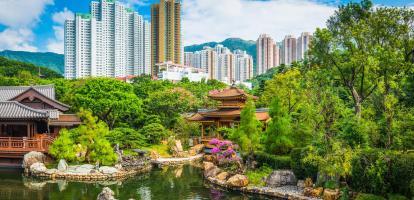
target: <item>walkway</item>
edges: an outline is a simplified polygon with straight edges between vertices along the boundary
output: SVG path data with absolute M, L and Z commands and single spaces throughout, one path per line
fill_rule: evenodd
M 159 158 L 155 160 L 151 160 L 151 161 L 153 164 L 162 165 L 172 165 L 188 163 L 199 159 L 202 159 L 204 154 L 197 154 L 197 155 L 189 157 L 181 158 Z

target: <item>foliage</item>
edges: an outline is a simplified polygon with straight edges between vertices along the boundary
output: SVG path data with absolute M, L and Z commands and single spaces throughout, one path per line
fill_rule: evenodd
M 17 51 L 5 50 L 0 52 L 0 56 L 13 60 L 16 60 L 22 62 L 30 63 L 37 66 L 41 66 L 47 68 L 56 72 L 63 75 L 64 71 L 64 55 L 50 52 L 33 52 Z
M 277 95 L 272 101 L 270 109 L 270 114 L 271 120 L 263 136 L 263 143 L 267 152 L 275 154 L 284 154 L 289 153 L 294 146 L 292 139 L 292 129 L 290 123 L 291 119 L 287 112 L 281 107 L 279 98 Z
M 291 168 L 298 179 L 302 179 L 311 178 L 315 181 L 317 176 L 318 168 L 317 166 L 311 163 L 305 162 L 304 159 L 308 154 L 307 148 L 296 148 L 291 151 L 290 155 L 291 159 Z
M 388 200 L 410 200 L 406 197 L 398 194 L 388 194 L 387 197 L 388 195 Z
M 153 144 L 159 144 L 161 140 L 166 139 L 169 133 L 161 124 L 157 123 L 151 123 L 146 125 L 138 132 L 147 138 L 148 143 Z
M 216 164 L 220 167 L 232 172 L 236 173 L 242 170 L 241 161 L 241 160 L 236 153 L 234 149 L 233 144 L 231 141 L 225 140 L 221 140 L 214 138 L 208 143 L 213 146 L 215 147 L 211 149 L 211 154 L 216 157 L 215 158 Z
M 90 163 L 98 162 L 104 165 L 112 165 L 117 161 L 117 157 L 113 149 L 108 141 L 105 137 L 109 134 L 109 130 L 105 123 L 101 122 L 96 122 L 97 120 L 89 111 L 82 110 L 78 115 L 83 119 L 83 124 L 76 128 L 69 130 L 63 130 L 61 134 L 50 147 L 50 151 L 51 155 L 59 159 L 66 159 L 69 161 L 86 161 Z
M 266 165 L 264 165 L 260 167 L 260 168 L 252 170 L 247 170 L 246 173 L 247 178 L 248 176 L 249 184 L 251 184 L 254 186 L 265 186 L 264 178 L 266 178 L 272 173 L 273 169 L 270 167 Z
M 254 153 L 254 157 L 255 161 L 257 161 L 259 166 L 268 166 L 272 168 L 273 169 L 290 169 L 292 160 L 291 160 L 290 156 L 280 156 L 271 154 L 264 152 L 259 151 Z
M 23 71 L 25 71 L 29 74 L 33 76 L 39 76 L 39 70 L 42 76 L 42 77 L 49 78 L 57 78 L 62 77 L 60 74 L 54 71 L 47 68 L 38 66 L 28 63 L 12 60 L 0 56 L 0 76 L 10 77 L 17 76 Z
M 117 144 L 123 149 L 129 149 L 140 148 L 147 145 L 145 136 L 140 133 L 139 131 L 129 128 L 116 128 L 112 130 L 111 130 L 109 134 L 106 137 L 109 142 L 114 146 Z
M 142 101 L 134 94 L 132 85 L 115 79 L 105 78 L 95 78 L 93 79 L 86 79 L 83 81 L 79 81 L 70 94 L 66 96 L 67 99 L 71 104 L 75 110 L 82 108 L 89 110 L 96 116 L 107 124 L 110 129 L 112 129 L 117 125 L 125 124 L 132 126 L 137 123 L 137 120 L 140 120 L 142 116 Z
M 234 131 L 230 137 L 232 140 L 237 142 L 240 146 L 242 151 L 251 154 L 256 150 L 261 149 L 260 140 L 260 136 L 261 128 L 262 124 L 257 120 L 256 115 L 256 111 L 254 103 L 252 99 L 248 99 L 245 106 L 241 112 L 240 117 L 240 126 Z
M 360 194 L 359 193 L 355 199 L 356 200 L 385 200 L 385 198 L 383 198 L 383 197 L 371 194 L 367 194 L 361 193 Z

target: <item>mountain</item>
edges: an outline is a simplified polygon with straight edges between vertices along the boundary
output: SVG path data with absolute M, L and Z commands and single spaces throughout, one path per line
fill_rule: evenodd
M 64 56 L 65 55 L 48 52 L 44 53 L 36 52 L 14 51 L 6 50 L 0 52 L 0 56 L 10 59 L 33 64 L 33 65 L 45 67 L 50 69 L 60 74 L 64 74 Z
M 22 75 L 26 75 L 28 73 L 32 75 L 33 76 L 39 76 L 39 71 L 43 78 L 60 78 L 63 76 L 62 75 L 53 70 L 50 69 L 45 67 L 40 67 L 30 63 L 13 60 L 5 58 L 0 56 L 0 78 L 1 76 L 10 77 L 18 77 Z
M 202 50 L 204 46 L 214 47 L 218 44 L 221 44 L 226 47 L 233 51 L 237 49 L 244 50 L 250 55 L 253 57 L 254 62 L 256 62 L 256 42 L 251 40 L 245 40 L 238 38 L 229 38 L 221 42 L 210 42 L 196 45 L 186 46 L 184 49 L 185 52 L 192 52 Z

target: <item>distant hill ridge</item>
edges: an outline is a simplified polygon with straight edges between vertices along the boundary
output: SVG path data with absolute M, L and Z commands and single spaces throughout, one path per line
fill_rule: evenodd
M 30 63 L 37 66 L 40 66 L 48 68 L 58 73 L 63 75 L 64 71 L 64 55 L 50 52 L 35 52 L 17 51 L 5 50 L 0 52 L 0 56 L 13 60 Z

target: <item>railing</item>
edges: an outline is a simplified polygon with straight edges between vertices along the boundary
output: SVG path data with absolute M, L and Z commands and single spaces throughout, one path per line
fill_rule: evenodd
M 47 137 L 32 138 L 20 137 L 0 137 L 0 152 L 3 151 L 24 152 L 34 151 L 47 152 L 50 145 L 53 141 L 52 137 L 47 136 Z

